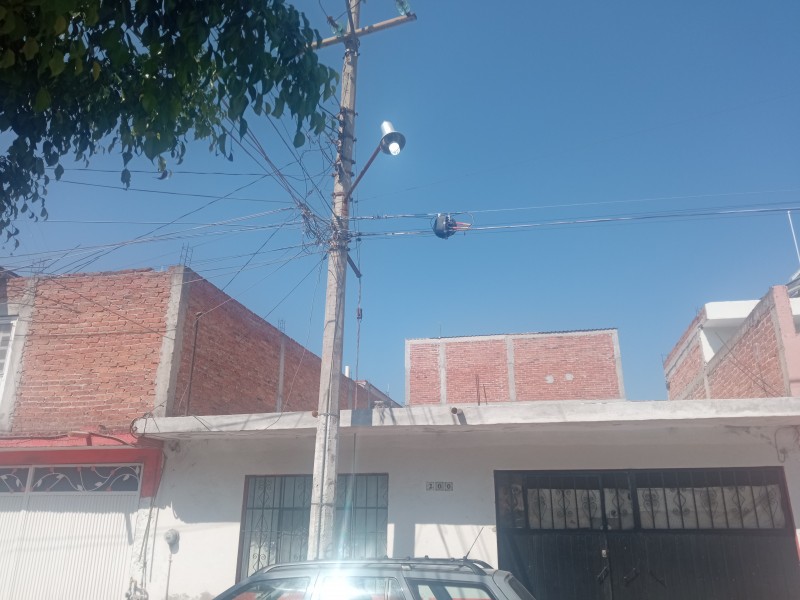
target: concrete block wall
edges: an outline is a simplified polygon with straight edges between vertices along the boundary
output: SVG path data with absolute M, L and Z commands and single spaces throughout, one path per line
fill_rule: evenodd
M 483 336 L 406 340 L 406 404 L 453 404 L 553 400 L 598 400 L 621 399 L 625 397 L 621 369 L 617 330 L 590 331 Z
M 785 286 L 772 287 L 751 312 L 732 337 L 725 342 L 708 361 L 702 351 L 702 336 L 706 315 L 704 311 L 695 319 L 665 361 L 664 366 L 669 399 L 674 400 L 775 397 L 791 396 L 800 393 L 800 340 L 794 326 L 789 297 Z

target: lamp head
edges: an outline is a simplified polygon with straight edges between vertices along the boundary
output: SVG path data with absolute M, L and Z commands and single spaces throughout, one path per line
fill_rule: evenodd
M 384 153 L 392 155 L 398 155 L 405 145 L 406 142 L 405 137 L 402 133 L 396 131 L 390 121 L 385 121 L 381 124 L 382 138 L 380 144 L 381 149 Z

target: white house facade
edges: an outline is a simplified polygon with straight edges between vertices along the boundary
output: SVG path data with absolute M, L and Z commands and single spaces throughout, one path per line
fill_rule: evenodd
M 343 411 L 339 450 L 338 552 L 355 557 L 402 556 L 473 557 L 514 572 L 540 598 L 734 598 L 796 598 L 800 577 L 794 515 L 800 508 L 800 398 L 682 402 L 547 402 L 454 407 L 428 406 L 374 410 L 366 414 Z M 209 599 L 259 567 L 277 561 L 304 559 L 316 418 L 306 413 L 139 419 L 132 429 L 140 438 L 164 441 L 166 463 L 151 507 L 139 508 L 131 552 L 131 589 L 147 590 L 150 598 Z M 174 529 L 180 540 L 169 545 L 163 536 Z

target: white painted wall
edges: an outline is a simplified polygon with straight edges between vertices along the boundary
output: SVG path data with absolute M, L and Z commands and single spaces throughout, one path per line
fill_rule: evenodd
M 800 507 L 800 454 L 795 446 L 794 429 L 702 427 L 660 428 L 625 424 L 588 427 L 566 426 L 524 433 L 517 431 L 470 431 L 469 427 L 450 433 L 409 433 L 408 429 L 361 430 L 354 445 L 353 429 L 342 431 L 340 446 L 340 472 L 389 473 L 389 550 L 391 555 L 462 556 L 484 528 L 470 556 L 497 565 L 494 494 L 494 469 L 603 469 L 760 466 L 784 464 L 792 506 Z M 151 525 L 149 553 L 152 571 L 145 582 L 151 598 L 164 598 L 170 552 L 162 534 L 172 527 L 181 533 L 180 546 L 172 561 L 169 594 L 184 599 L 210 598 L 232 584 L 235 578 L 245 475 L 252 474 L 310 474 L 312 466 L 313 437 L 301 434 L 294 437 L 182 441 L 178 450 L 170 450 Z M 426 481 L 453 481 L 453 492 L 425 492 Z M 146 526 L 146 518 L 136 525 Z

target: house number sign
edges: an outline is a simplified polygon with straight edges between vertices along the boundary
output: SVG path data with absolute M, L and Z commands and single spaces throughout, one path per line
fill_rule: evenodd
M 436 481 L 438 482 L 426 482 L 426 491 L 445 492 L 453 492 L 453 482 Z

